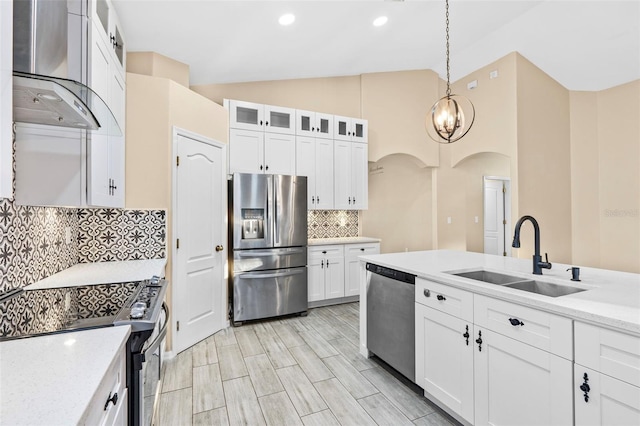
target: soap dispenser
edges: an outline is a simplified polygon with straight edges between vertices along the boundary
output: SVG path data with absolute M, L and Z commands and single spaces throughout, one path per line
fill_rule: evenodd
M 577 282 L 581 281 L 580 278 L 580 268 L 578 267 L 570 267 L 572 268 L 568 268 L 567 271 L 571 270 L 572 274 L 571 282 L 572 281 L 577 281 Z

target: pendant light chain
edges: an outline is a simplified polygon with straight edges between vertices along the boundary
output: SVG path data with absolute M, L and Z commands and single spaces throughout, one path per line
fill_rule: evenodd
M 451 95 L 450 82 L 450 63 L 449 40 L 449 4 L 448 0 L 446 0 L 446 65 L 447 83 L 447 87 L 446 94 L 448 99 Z

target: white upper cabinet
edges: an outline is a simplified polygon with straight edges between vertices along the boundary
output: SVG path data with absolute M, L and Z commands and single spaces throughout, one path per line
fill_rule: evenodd
M 308 210 L 324 210 L 333 209 L 334 205 L 333 170 L 333 140 L 327 139 L 319 139 L 311 137 L 296 136 L 296 175 L 303 176 L 307 176 L 308 188 Z
M 240 129 L 230 129 L 229 168 L 229 173 L 253 173 L 294 175 L 296 166 L 295 161 L 295 135 L 274 134 Z
M 319 138 L 330 139 L 334 139 L 333 123 L 334 119 L 333 115 L 309 111 L 300 110 L 296 110 L 296 134 L 299 136 L 307 136 Z
M 115 65 L 121 74 L 125 74 L 126 66 L 126 49 L 125 42 L 119 20 L 114 8 L 110 0 L 89 0 L 89 16 L 93 25 L 97 31 L 96 36 L 100 38 L 109 49 L 110 53 L 113 57 Z
M 363 210 L 368 208 L 368 148 L 367 144 L 335 140 L 334 145 L 334 205 L 336 209 L 359 210 Z
M 290 108 L 272 106 L 248 102 L 224 99 L 224 106 L 229 110 L 230 116 L 229 124 L 230 128 L 285 134 L 295 134 L 295 110 Z
M 0 1 L 0 34 L 3 34 L 0 38 L 0 198 L 9 198 L 13 196 L 12 185 L 12 126 L 13 120 L 12 103 L 13 91 L 12 87 L 13 53 L 12 39 L 13 15 L 13 2 L 9 1 Z
M 368 121 L 364 119 L 353 118 L 340 116 L 334 116 L 334 139 L 339 140 L 360 142 L 367 143 L 368 141 Z

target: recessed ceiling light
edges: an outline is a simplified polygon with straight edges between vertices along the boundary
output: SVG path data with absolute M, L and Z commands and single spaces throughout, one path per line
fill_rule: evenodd
M 280 26 L 281 25 L 286 26 L 292 24 L 295 20 L 295 15 L 291 14 L 283 14 L 279 19 Z
M 373 25 L 378 27 L 386 24 L 388 20 L 389 19 L 385 16 L 380 16 L 373 21 Z

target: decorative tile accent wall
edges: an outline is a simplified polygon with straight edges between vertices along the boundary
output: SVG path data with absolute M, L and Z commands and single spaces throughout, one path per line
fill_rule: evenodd
M 133 210 L 111 209 L 78 209 L 78 223 L 79 227 L 78 240 L 78 263 L 165 258 L 166 254 L 166 212 L 162 210 Z
M 77 263 L 78 255 L 78 248 L 75 236 L 78 236 L 78 221 L 76 209 L 23 206 L 16 206 L 13 200 L 5 199 L 0 199 L 0 293 L 23 287 L 67 268 Z M 66 228 L 70 228 L 71 238 L 70 245 L 66 241 Z
M 358 211 L 330 210 L 312 210 L 308 212 L 308 238 L 312 239 L 319 238 L 358 237 Z

